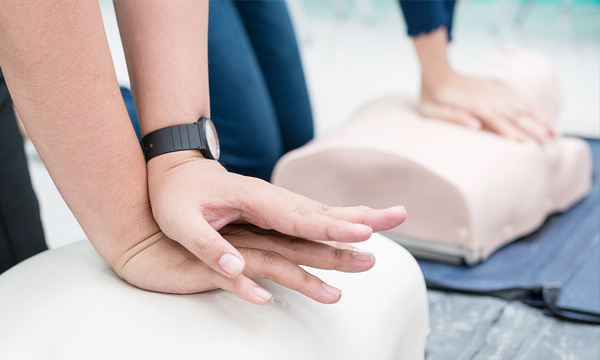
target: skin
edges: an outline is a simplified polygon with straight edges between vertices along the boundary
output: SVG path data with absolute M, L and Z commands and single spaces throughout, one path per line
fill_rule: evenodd
M 551 138 L 557 136 L 553 121 L 545 114 L 501 82 L 462 75 L 452 70 L 448 62 L 447 55 L 448 36 L 446 28 L 442 27 L 429 33 L 417 36 L 413 39 L 422 69 L 421 112 L 428 117 L 436 118 L 472 128 L 489 130 L 502 136 L 521 142 L 532 140 L 542 144 Z
M 56 185 L 97 251 L 119 276 L 131 284 L 146 290 L 173 293 L 188 293 L 222 288 L 256 304 L 266 304 L 271 296 L 250 279 L 268 278 L 326 304 L 340 300 L 341 292 L 304 271 L 299 265 L 349 272 L 367 271 L 375 264 L 374 256 L 339 242 L 356 242 L 368 239 L 372 232 L 393 228 L 404 220 L 406 213 L 403 207 L 375 210 L 363 207 L 351 208 L 329 207 L 259 180 L 229 173 L 214 161 L 203 159 L 197 151 L 185 151 L 159 156 L 146 165 L 119 91 L 97 0 L 35 1 L 0 1 L 0 63 L 16 108 L 28 132 Z M 143 134 L 170 125 L 194 122 L 200 117 L 209 115 L 209 102 L 206 51 L 208 2 L 180 0 L 175 3 L 148 0 L 115 3 Z M 238 260 L 238 271 L 234 272 L 221 261 L 227 253 L 230 266 L 232 257 Z M 129 251 L 157 235 L 159 240 L 133 254 Z

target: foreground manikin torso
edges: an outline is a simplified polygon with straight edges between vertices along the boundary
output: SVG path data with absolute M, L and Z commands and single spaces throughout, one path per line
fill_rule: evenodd
M 542 147 L 533 143 L 521 144 L 490 133 L 477 131 L 420 116 L 414 102 L 401 97 L 388 97 L 366 105 L 342 127 L 302 148 L 288 154 L 278 163 L 273 176 L 273 183 L 329 204 L 346 206 L 364 204 L 377 208 L 400 204 L 407 206 L 408 218 L 404 224 L 390 232 L 391 236 L 418 254 L 445 260 L 465 259 L 470 264 L 487 258 L 497 248 L 536 229 L 550 213 L 565 210 L 588 192 L 591 182 L 591 160 L 588 146 L 583 140 L 569 138 L 554 139 Z M 492 59 L 485 72 L 488 76 L 502 80 L 551 115 L 556 115 L 560 98 L 556 76 L 548 62 L 539 55 L 512 49 Z
M 285 359 L 423 359 L 428 317 L 425 285 L 420 271 L 414 259 L 401 247 L 380 235 L 375 235 L 361 246 L 377 254 L 377 265 L 367 273 L 349 274 L 330 271 L 314 271 L 326 281 L 344 290 L 342 299 L 335 305 L 323 305 L 269 281 L 262 281 L 261 285 L 274 294 L 274 301 L 264 306 L 250 304 L 227 292 L 220 291 L 191 295 L 173 295 L 153 293 L 137 289 L 121 281 L 98 256 L 86 241 L 43 253 L 0 275 L 0 359 Z

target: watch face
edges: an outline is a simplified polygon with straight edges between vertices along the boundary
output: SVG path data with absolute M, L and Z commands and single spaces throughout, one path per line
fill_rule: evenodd
M 209 151 L 213 159 L 218 160 L 220 155 L 220 147 L 218 138 L 216 130 L 213 123 L 210 119 L 207 119 L 204 124 L 204 132 L 206 139 L 208 147 L 208 151 Z

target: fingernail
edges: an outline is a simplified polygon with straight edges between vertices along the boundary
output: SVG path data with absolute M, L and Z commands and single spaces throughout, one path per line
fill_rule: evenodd
M 342 291 L 336 288 L 325 283 L 322 283 L 322 286 L 327 293 L 336 297 L 338 297 L 341 295 Z
M 222 270 L 231 276 L 237 276 L 243 271 L 244 265 L 243 261 L 236 256 L 231 254 L 227 253 L 220 258 L 218 263 Z
M 260 287 L 254 287 L 253 291 L 261 300 L 265 301 L 269 301 L 272 296 L 272 294 L 271 294 L 262 288 Z
M 372 261 L 374 258 L 374 254 L 362 249 L 356 248 L 354 248 L 352 254 L 357 260 L 364 261 Z
M 387 209 L 390 210 L 400 210 L 402 212 L 406 212 L 406 211 L 405 207 L 400 205 L 401 206 L 394 206 Z

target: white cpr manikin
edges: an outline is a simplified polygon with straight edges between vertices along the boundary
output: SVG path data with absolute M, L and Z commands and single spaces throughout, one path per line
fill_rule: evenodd
M 425 284 L 417 263 L 407 251 L 383 236 L 376 234 L 360 246 L 375 253 L 378 260 L 374 268 L 364 273 L 350 274 L 331 271 L 314 271 L 321 279 L 344 290 L 341 301 L 333 305 L 320 304 L 293 291 L 268 281 L 258 282 L 274 295 L 272 302 L 263 306 L 253 305 L 225 291 L 219 291 L 190 295 L 171 295 L 148 292 L 133 287 L 119 279 L 100 258 L 88 242 L 80 242 L 40 254 L 16 266 L 0 276 L 0 359 L 209 359 L 423 359 L 428 322 L 428 312 Z
M 401 204 L 407 207 L 408 217 L 404 224 L 387 234 L 418 255 L 448 261 L 464 260 L 469 265 L 485 259 L 499 247 L 538 228 L 550 213 L 567 209 L 587 193 L 591 185 L 591 156 L 588 144 L 574 137 L 549 141 L 544 147 L 534 143 L 521 144 L 487 132 L 479 131 L 424 117 L 418 114 L 415 102 L 399 97 L 390 97 L 375 101 L 365 106 L 340 128 L 284 156 L 275 168 L 272 182 L 330 205 L 348 206 L 363 205 L 380 208 Z M 557 78 L 548 61 L 540 55 L 522 50 L 510 49 L 490 59 L 485 75 L 503 81 L 552 116 L 556 116 L 559 108 L 560 94 Z

